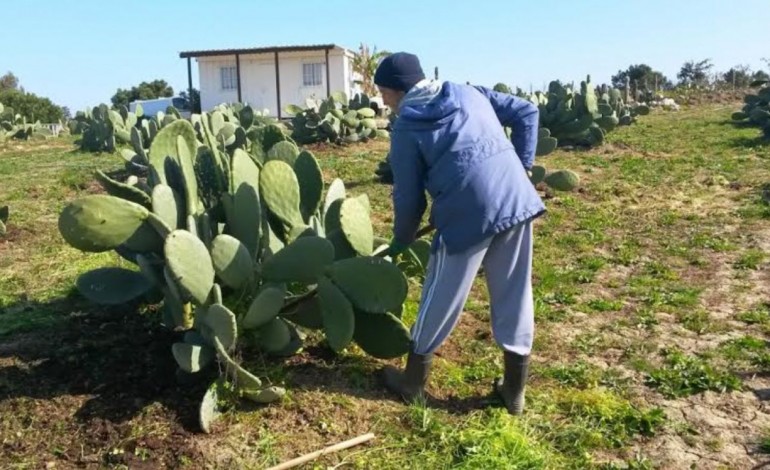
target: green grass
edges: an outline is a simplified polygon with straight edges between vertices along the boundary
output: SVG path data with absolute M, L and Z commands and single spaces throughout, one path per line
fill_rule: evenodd
M 183 436 L 208 456 L 246 468 L 268 466 L 369 431 L 376 433 L 376 442 L 319 459 L 311 467 L 464 469 L 473 468 L 657 469 L 657 437 L 672 431 L 663 399 L 680 400 L 705 391 L 725 393 L 742 388 L 734 372 L 770 366 L 763 344 L 770 332 L 770 307 L 745 300 L 744 293 L 766 291 L 762 275 L 768 258 L 755 242 L 762 239 L 770 209 L 765 192 L 770 181 L 770 145 L 741 145 L 755 139 L 756 131 L 725 124 L 734 107 L 717 106 L 642 116 L 637 124 L 615 130 L 603 149 L 555 153 L 537 160 L 548 168 L 568 168 L 581 173 L 582 192 L 548 194 L 548 214 L 536 222 L 533 266 L 536 330 L 531 381 L 527 389 L 527 413 L 521 418 L 508 417 L 489 394 L 492 380 L 502 373 L 502 355 L 490 332 L 488 295 L 481 279 L 475 283 L 460 323 L 436 361 L 430 385 L 440 400 L 436 406 L 406 405 L 389 399 L 376 373 L 382 362 L 364 356 L 354 348 L 334 357 L 310 334 L 307 350 L 286 369 L 281 363 L 246 357 L 250 367 L 277 382 L 296 382 L 285 402 L 227 413 L 225 430 L 213 436 Z M 99 266 L 128 263 L 113 254 L 84 254 L 65 245 L 56 228 L 58 213 L 69 200 L 98 190 L 91 175 L 95 169 L 119 170 L 123 164 L 118 156 L 82 154 L 65 142 L 51 148 L 36 143 L 0 147 L 0 202 L 11 204 L 10 241 L 0 241 L 0 345 L 13 343 L 19 335 L 53 335 L 64 325 L 90 321 L 94 312 L 72 289 L 79 274 Z M 78 435 L 103 462 L 112 448 L 141 454 L 152 466 L 160 451 L 139 441 L 173 427 L 183 412 L 161 402 L 147 406 L 122 429 L 97 440 L 91 421 L 62 420 L 59 427 L 47 426 L 42 412 L 22 396 L 0 401 L 0 428 L 8 437 L 20 433 L 33 444 L 12 462 L 0 456 L 2 466 L 40 467 L 60 454 L 80 455 L 82 448 L 63 444 L 65 435 Z M 376 234 L 388 238 L 392 225 L 391 186 L 372 183 L 373 170 L 389 148 L 383 143 L 373 143 L 342 149 L 327 148 L 317 151 L 327 185 L 335 176 L 344 179 L 351 195 L 368 194 Z M 403 318 L 409 326 L 417 319 L 420 283 L 411 278 Z M 699 436 L 699 423 L 686 423 L 692 430 L 687 440 L 718 453 L 721 443 Z M 79 411 L 74 394 L 55 402 L 71 417 Z M 195 466 L 200 456 L 183 446 L 175 460 Z M 708 304 L 713 301 L 732 311 L 731 322 L 717 318 Z M 125 319 L 117 318 L 105 325 L 104 337 L 119 334 Z M 751 424 L 744 432 L 767 444 L 767 433 Z M 739 184 L 734 187 L 707 184 L 719 176 Z M 720 346 L 700 352 L 696 341 L 706 339 Z M 22 368 L 32 368 L 37 359 L 18 358 Z M 676 350 L 681 346 L 703 353 L 689 356 Z
M 721 392 L 740 390 L 742 386 L 740 379 L 729 372 L 713 366 L 706 360 L 696 356 L 690 356 L 673 349 L 664 352 L 664 362 L 661 367 L 649 371 L 645 383 L 657 390 L 664 396 L 668 398 L 678 398 L 709 390 Z

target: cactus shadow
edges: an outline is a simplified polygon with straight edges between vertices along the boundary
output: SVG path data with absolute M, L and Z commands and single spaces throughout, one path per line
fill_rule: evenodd
M 756 148 L 761 147 L 770 146 L 770 139 L 763 137 L 761 134 L 757 136 L 752 138 L 748 137 L 738 137 L 731 139 L 730 144 L 731 146 L 735 147 Z M 761 130 L 758 131 L 761 133 Z
M 729 126 L 740 129 L 758 127 L 751 122 L 747 120 L 740 121 L 730 120 L 732 119 L 727 119 L 718 122 L 718 124 Z
M 85 303 L 74 294 L 44 303 L 22 301 L 0 309 L 0 322 L 12 316 L 15 320 L 24 315 L 45 319 L 35 328 L 0 337 L 0 402 L 10 399 L 25 398 L 48 400 L 66 397 L 65 403 L 76 403 L 77 411 L 57 407 L 63 421 L 72 419 L 84 423 L 100 422 L 100 426 L 112 427 L 120 425 L 143 413 L 150 404 L 159 403 L 174 416 L 174 420 L 187 432 L 198 432 L 197 408 L 208 382 L 181 386 L 175 380 L 176 365 L 169 351 L 178 334 L 160 328 L 153 313 L 141 315 L 130 305 L 104 309 Z
M 369 400 L 402 403 L 401 399 L 386 388 L 382 374 L 383 367 L 388 364 L 402 367 L 398 361 L 381 361 L 363 356 L 354 356 L 338 357 L 323 348 L 310 348 L 294 362 L 286 365 L 282 368 L 287 374 L 287 386 L 293 391 L 332 393 Z M 471 411 L 496 406 L 503 406 L 502 401 L 498 399 L 490 387 L 489 394 L 463 397 L 453 396 L 437 396 L 431 393 L 425 402 L 426 406 L 443 410 L 451 414 L 464 415 Z

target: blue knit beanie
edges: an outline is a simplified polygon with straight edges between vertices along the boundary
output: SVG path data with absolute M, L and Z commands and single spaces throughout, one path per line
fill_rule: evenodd
M 416 55 L 404 52 L 398 52 L 385 57 L 378 66 L 374 78 L 375 85 L 406 92 L 425 77 L 418 58 Z

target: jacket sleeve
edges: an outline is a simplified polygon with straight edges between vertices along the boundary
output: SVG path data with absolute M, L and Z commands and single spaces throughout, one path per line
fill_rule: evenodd
M 393 188 L 392 195 L 394 214 L 393 240 L 402 247 L 407 246 L 413 242 L 420 223 L 427 207 L 424 184 L 426 173 L 426 167 L 417 142 L 407 133 L 395 130 L 391 135 L 390 163 L 393 174 Z
M 475 86 L 490 102 L 502 126 L 513 128 L 511 139 L 517 154 L 525 167 L 528 171 L 534 164 L 535 156 L 538 138 L 539 124 L 539 110 L 534 104 L 527 100 L 513 95 L 498 92 L 482 86 Z

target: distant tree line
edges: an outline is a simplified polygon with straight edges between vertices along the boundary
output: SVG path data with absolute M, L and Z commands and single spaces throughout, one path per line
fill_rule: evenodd
M 684 63 L 677 74 L 678 81 L 676 85 L 661 72 L 653 70 L 648 64 L 631 65 L 625 70 L 621 70 L 611 78 L 613 87 L 625 87 L 626 77 L 640 85 L 645 84 L 649 89 L 656 85 L 658 90 L 672 89 L 676 86 L 680 87 L 697 88 L 725 86 L 739 88 L 746 88 L 752 81 L 769 79 L 770 75 L 764 70 L 752 71 L 748 65 L 738 65 L 731 67 L 728 71 L 719 73 L 712 73 L 713 65 L 710 58 L 698 61 L 689 61 Z
M 713 72 L 714 66 L 710 59 L 685 61 L 676 76 L 676 82 L 645 63 L 633 64 L 611 76 L 611 85 L 616 88 L 625 89 L 627 78 L 634 91 L 647 92 L 670 90 L 677 88 L 697 88 L 706 89 L 747 88 L 753 81 L 770 79 L 770 74 L 764 70 L 753 70 L 747 65 L 736 65 L 724 72 Z M 513 93 L 510 87 L 502 82 L 495 85 L 497 89 Z M 762 60 L 770 70 L 770 58 L 763 58 Z M 519 94 L 523 92 L 518 86 L 515 93 Z
M 60 119 L 69 117 L 69 110 L 65 107 L 59 106 L 53 103 L 50 99 L 26 92 L 20 84 L 19 79 L 12 72 L 8 72 L 0 78 L 0 102 L 4 107 L 13 109 L 14 114 L 18 114 L 24 117 L 31 122 L 40 121 L 43 123 L 51 123 L 58 122 Z

